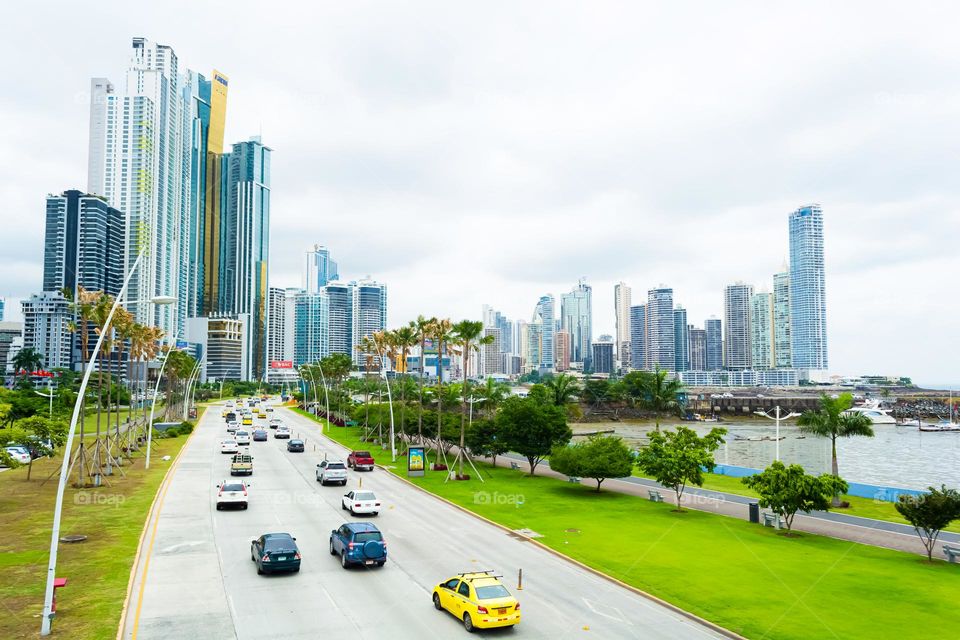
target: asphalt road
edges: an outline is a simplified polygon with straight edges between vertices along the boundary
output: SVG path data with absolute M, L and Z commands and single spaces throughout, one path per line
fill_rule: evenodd
M 313 470 L 323 456 L 344 457 L 343 449 L 319 436 L 319 426 L 286 410 L 276 410 L 292 429 L 308 437 L 307 453 L 287 453 L 282 439 L 251 443 L 254 465 L 248 510 L 215 511 L 216 483 L 229 478 L 228 455 L 219 454 L 219 441 L 227 436 L 218 408 L 209 409 L 185 449 L 157 512 L 148 526 L 128 608 L 123 638 L 315 638 L 329 634 L 354 638 L 455 638 L 467 635 L 460 621 L 431 607 L 431 589 L 438 582 L 464 570 L 494 569 L 505 575 L 505 583 L 521 600 L 523 621 L 515 628 L 479 632 L 485 637 L 546 638 L 715 638 L 721 636 L 696 622 L 562 560 L 532 544 L 443 503 L 411 487 L 381 469 L 360 473 L 352 471 L 346 488 L 318 485 Z M 342 495 L 362 481 L 363 488 L 375 490 L 384 507 L 374 521 L 388 542 L 388 562 L 383 568 L 343 568 L 328 552 L 329 532 L 345 521 L 370 518 L 350 515 L 339 508 Z M 265 532 L 288 532 L 296 537 L 303 558 L 300 573 L 259 576 L 250 557 L 250 541 Z M 523 568 L 523 591 L 516 591 L 516 574 Z

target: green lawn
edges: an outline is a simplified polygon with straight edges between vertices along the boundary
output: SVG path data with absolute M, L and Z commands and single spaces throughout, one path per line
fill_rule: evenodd
M 446 482 L 442 473 L 431 473 L 411 481 L 472 511 L 514 529 L 529 528 L 544 536 L 539 541 L 591 566 L 727 628 L 752 638 L 909 638 L 952 637 L 960 624 L 960 607 L 955 606 L 960 587 L 959 568 L 940 561 L 930 564 L 914 555 L 807 534 L 792 539 L 748 522 L 698 511 L 674 512 L 672 506 L 606 490 L 597 495 L 589 485 L 573 485 L 564 481 L 478 464 L 487 481 Z M 332 427 L 326 432 L 348 447 L 370 447 L 360 442 L 359 429 Z M 394 472 L 404 475 L 402 462 Z M 380 448 L 372 447 L 376 458 Z
M 135 552 L 150 506 L 165 473 L 188 438 L 181 436 L 175 439 L 154 439 L 149 473 L 143 469 L 143 457 L 138 455 L 124 470 L 126 478 L 116 475 L 109 478 L 111 486 L 79 490 L 68 486 L 63 503 L 61 535 L 82 534 L 89 536 L 88 541 L 78 544 L 61 544 L 59 548 L 57 576 L 68 578 L 68 585 L 59 591 L 57 613 L 53 626 L 54 634 L 63 638 L 115 638 Z M 26 467 L 0 473 L 0 585 L 0 600 L 5 604 L 2 638 L 32 638 L 38 636 L 43 602 L 53 509 L 57 486 L 56 478 L 41 484 L 61 462 L 62 457 L 35 461 L 31 480 L 26 482 Z M 161 460 L 169 454 L 171 461 Z

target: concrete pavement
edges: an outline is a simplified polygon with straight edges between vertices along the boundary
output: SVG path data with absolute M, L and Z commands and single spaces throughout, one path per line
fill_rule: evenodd
M 307 453 L 287 453 L 284 440 L 251 443 L 254 465 L 248 510 L 215 511 L 216 483 L 228 477 L 228 456 L 219 453 L 219 441 L 228 435 L 218 410 L 207 411 L 181 456 L 149 523 L 135 574 L 123 638 L 312 638 L 338 632 L 361 638 L 452 638 L 465 634 L 461 621 L 433 609 L 429 598 L 433 585 L 461 571 L 495 568 L 522 603 L 523 622 L 513 630 L 494 630 L 483 635 L 559 639 L 589 635 L 595 638 L 717 638 L 721 634 L 679 613 L 595 575 L 532 544 L 450 506 L 380 470 L 365 473 L 349 472 L 348 487 L 322 487 L 315 481 L 314 467 L 325 456 L 344 457 L 343 448 L 319 435 L 319 425 L 290 411 L 277 409 L 289 426 L 308 438 Z M 383 568 L 344 570 L 328 552 L 329 531 L 347 520 L 368 519 L 341 511 L 341 495 L 362 482 L 363 488 L 375 491 L 384 505 L 379 516 L 370 520 L 381 529 L 388 544 L 388 562 Z M 250 541 L 264 532 L 285 531 L 295 536 L 303 558 L 300 573 L 258 576 L 250 557 Z M 516 573 L 524 569 L 524 589 L 516 592 Z

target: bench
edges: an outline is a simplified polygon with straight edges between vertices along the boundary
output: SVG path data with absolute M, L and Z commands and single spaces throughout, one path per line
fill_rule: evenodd
M 578 483 L 582 482 L 580 477 L 572 476 L 568 476 L 567 481 L 571 483 Z
M 520 468 L 517 462 L 510 462 L 510 468 L 513 470 L 519 470 Z
M 943 552 L 948 562 L 952 563 L 956 563 L 960 562 L 960 547 L 952 547 L 946 544 L 942 545 Z
M 656 490 L 648 490 L 649 500 L 655 502 L 664 502 L 664 499 L 660 491 Z
M 779 514 L 771 513 L 762 513 L 763 522 L 763 526 L 772 527 L 777 529 L 781 529 L 781 519 Z

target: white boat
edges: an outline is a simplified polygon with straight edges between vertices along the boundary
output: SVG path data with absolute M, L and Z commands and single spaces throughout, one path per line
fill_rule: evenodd
M 886 410 L 880 408 L 878 402 L 871 402 L 844 411 L 845 414 L 859 414 L 867 416 L 873 424 L 897 424 L 896 419 Z
M 934 424 L 922 424 L 918 427 L 921 432 L 960 432 L 960 424 L 958 424 L 948 420 L 944 420 Z

